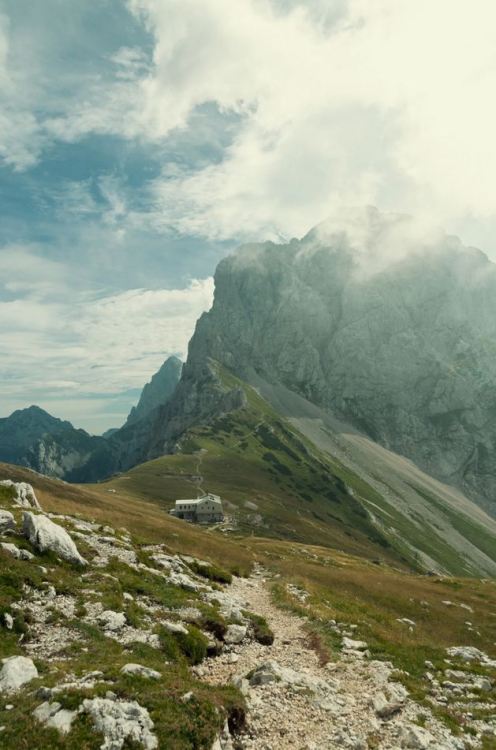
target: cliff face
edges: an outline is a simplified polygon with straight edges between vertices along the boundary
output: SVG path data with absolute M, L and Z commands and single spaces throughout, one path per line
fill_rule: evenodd
M 368 212 L 362 219 L 359 233 L 355 225 L 340 231 L 325 226 L 315 229 L 302 240 L 283 245 L 266 244 L 246 246 L 220 263 L 215 276 L 215 300 L 212 310 L 199 320 L 189 351 L 187 373 L 198 372 L 208 357 L 222 363 L 247 381 L 254 372 L 275 383 L 280 383 L 333 413 L 383 445 L 414 460 L 423 469 L 446 482 L 457 485 L 496 515 L 496 465 L 493 460 L 496 436 L 496 267 L 479 251 L 464 247 L 456 238 L 436 237 L 435 241 L 416 238 L 407 219 Z
M 182 363 L 176 356 L 171 356 L 164 363 L 158 371 L 144 387 L 137 405 L 133 407 L 126 421 L 126 425 L 134 424 L 145 417 L 151 412 L 158 407 L 165 404 L 171 397 L 180 379 L 182 367 Z

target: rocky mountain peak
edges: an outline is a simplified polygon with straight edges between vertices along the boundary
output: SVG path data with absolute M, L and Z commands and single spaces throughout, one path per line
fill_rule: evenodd
M 156 408 L 164 404 L 169 400 L 173 393 L 181 376 L 182 364 L 181 360 L 175 356 L 169 356 L 158 371 L 144 387 L 137 405 L 133 407 L 126 421 L 126 425 L 134 424 L 143 418 Z

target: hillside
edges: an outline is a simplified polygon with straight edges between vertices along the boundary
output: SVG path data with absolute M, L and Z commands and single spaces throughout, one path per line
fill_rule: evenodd
M 371 443 L 351 461 L 349 444 L 361 436 L 348 436 L 348 447 L 339 446 L 340 435 L 328 424 L 323 434 L 327 442 L 318 442 L 310 427 L 324 417 L 318 409 L 283 388 L 276 392 L 259 382 L 256 390 L 211 362 L 211 378 L 216 378 L 217 400 L 212 401 L 204 387 L 201 394 L 210 404 L 237 399 L 242 405 L 219 416 L 216 408 L 182 433 L 174 453 L 140 465 L 101 485 L 130 497 L 151 500 L 166 508 L 172 507 L 175 499 L 193 497 L 200 491 L 211 491 L 223 497 L 236 533 L 251 534 L 325 545 L 370 559 L 377 558 L 426 570 L 464 575 L 496 574 L 496 522 L 465 497 L 434 480 L 392 454 Z M 372 452 L 373 447 L 384 452 L 380 457 Z
M 495 748 L 493 709 L 495 694 L 496 587 L 493 582 L 419 575 L 320 546 L 235 534 L 230 539 L 218 531 L 197 528 L 168 516 L 157 502 L 147 501 L 105 485 L 81 488 L 38 476 L 28 470 L 1 464 L 0 479 L 32 482 L 43 510 L 51 513 L 51 521 L 69 533 L 87 562 L 83 568 L 39 547 L 16 530 L 0 531 L 1 541 L 23 551 L 24 559 L 15 559 L 5 547 L 0 552 L 3 564 L 0 570 L 0 659 L 18 656 L 33 660 L 34 670 L 14 692 L 5 692 L 0 714 L 4 747 L 97 750 L 110 730 L 125 748 L 125 734 L 133 728 L 131 747 L 179 750 L 226 750 L 232 745 L 249 749 L 269 743 L 282 750 L 301 742 L 321 741 L 331 750 L 359 742 L 370 748 L 422 740 L 429 749 Z M 20 530 L 22 512 L 9 488 L 0 487 L 0 508 L 11 513 Z M 0 672 L 0 691 L 7 691 L 5 673 Z M 250 573 L 250 578 L 231 578 L 231 573 Z

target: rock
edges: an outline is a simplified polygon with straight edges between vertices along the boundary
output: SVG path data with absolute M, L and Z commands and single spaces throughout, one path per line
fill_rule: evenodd
M 31 508 L 41 510 L 41 508 L 33 488 L 30 484 L 22 482 L 14 482 L 11 480 L 0 480 L 0 486 L 8 487 L 13 489 L 15 493 L 14 502 L 24 508 Z
M 173 634 L 180 634 L 187 635 L 189 631 L 182 623 L 173 622 L 169 621 L 162 621 L 163 627 L 169 632 Z
M 342 644 L 343 650 L 348 651 L 363 651 L 367 649 L 368 645 L 366 642 L 352 639 L 347 637 L 343 637 Z
M 169 576 L 169 581 L 172 585 L 177 586 L 185 590 L 190 591 L 200 591 L 203 587 L 192 579 L 192 578 L 185 573 L 180 573 L 172 571 Z
M 161 675 L 159 671 L 154 670 L 143 665 L 132 663 L 128 663 L 121 668 L 121 673 L 126 674 L 133 675 L 149 679 L 160 679 Z
M 405 618 L 397 618 L 397 622 L 407 625 L 411 627 L 415 627 L 416 625 L 415 621 L 412 620 L 408 618 L 404 617 Z
M 434 737 L 426 730 L 420 727 L 413 725 L 401 728 L 400 737 L 400 743 L 402 748 L 408 748 L 414 750 L 427 750 L 434 741 Z
M 475 688 L 483 692 L 489 692 L 492 688 L 492 684 L 490 680 L 484 677 L 478 677 L 474 682 L 474 688 Z
M 18 690 L 23 685 L 38 677 L 38 671 L 31 659 L 23 656 L 13 656 L 2 660 L 3 667 L 0 671 L 0 692 L 9 692 Z
M 3 617 L 4 623 L 6 627 L 8 630 L 12 630 L 14 625 L 14 620 L 11 614 L 9 613 L 4 613 Z
M 243 625 L 230 624 L 232 625 L 229 625 L 225 634 L 224 639 L 225 643 L 230 644 L 238 644 L 242 642 L 247 634 L 247 627 Z
M 475 647 L 471 646 L 455 646 L 447 649 L 448 655 L 462 660 L 466 662 L 475 662 L 489 666 L 496 667 L 496 660 L 491 660 L 486 654 Z
M 15 519 L 12 513 L 4 509 L 0 509 L 0 533 L 3 533 L 14 530 L 16 528 L 16 524 Z
M 380 719 L 388 719 L 401 710 L 403 706 L 402 702 L 396 700 L 392 701 L 388 700 L 382 692 L 375 695 L 372 700 L 372 706 L 375 713 Z
M 87 714 L 91 717 L 96 731 L 103 734 L 104 740 L 100 750 L 121 750 L 126 741 L 140 744 L 147 750 L 155 750 L 158 746 L 158 739 L 152 732 L 154 725 L 146 708 L 142 707 L 135 701 L 123 701 L 104 698 L 96 698 L 83 700 L 80 711 Z
M 102 612 L 97 616 L 98 622 L 103 625 L 104 629 L 110 631 L 115 631 L 119 630 L 125 626 L 126 622 L 126 618 L 125 614 L 121 612 L 117 612 L 110 610 L 106 610 Z
M 62 734 L 68 734 L 71 728 L 72 723 L 78 712 L 62 709 L 61 704 L 57 702 L 45 702 L 39 706 L 32 714 L 39 722 L 44 724 L 48 727 L 56 729 Z
M 86 565 L 87 561 L 80 555 L 75 544 L 66 530 L 43 515 L 37 515 L 25 511 L 23 521 L 23 534 L 39 552 L 51 551 L 61 558 L 69 562 L 82 565 Z
M 30 551 L 20 548 L 18 548 L 15 544 L 11 543 L 0 542 L 0 548 L 7 552 L 17 559 L 26 560 L 31 560 L 35 557 Z

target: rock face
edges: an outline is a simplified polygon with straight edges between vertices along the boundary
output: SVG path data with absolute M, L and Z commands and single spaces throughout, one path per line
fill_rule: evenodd
M 424 470 L 449 484 L 455 484 L 495 515 L 496 469 L 493 459 L 496 442 L 496 368 L 496 268 L 482 252 L 463 246 L 458 239 L 449 236 L 419 237 L 412 221 L 405 217 L 384 216 L 371 209 L 353 216 L 341 228 L 327 224 L 286 245 L 264 244 L 246 246 L 220 262 L 215 275 L 215 300 L 211 311 L 201 316 L 189 348 L 189 357 L 163 429 L 170 435 L 180 415 L 173 413 L 182 405 L 182 418 L 198 401 L 197 393 L 207 358 L 218 361 L 247 381 L 256 373 L 271 383 L 279 383 L 329 411 L 379 443 L 415 461 Z
M 134 424 L 145 417 L 156 408 L 163 405 L 169 401 L 180 379 L 182 367 L 182 363 L 176 356 L 171 356 L 164 363 L 157 373 L 154 374 L 150 382 L 145 385 L 137 406 L 133 407 L 126 421 L 126 425 Z
M 29 658 L 21 656 L 14 656 L 2 660 L 3 665 L 0 671 L 0 692 L 12 692 L 17 690 L 25 684 L 38 677 L 38 672 L 32 660 Z
M 75 544 L 70 536 L 64 528 L 52 522 L 48 517 L 41 515 L 36 515 L 29 512 L 25 512 L 23 518 L 23 532 L 25 536 L 40 552 L 51 551 L 61 558 L 70 562 L 82 565 L 86 565 L 86 561 L 79 553 Z

